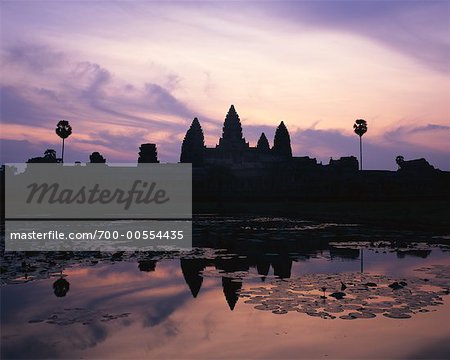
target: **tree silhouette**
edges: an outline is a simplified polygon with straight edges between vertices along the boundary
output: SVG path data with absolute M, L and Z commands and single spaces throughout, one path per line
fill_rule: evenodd
M 60 120 L 57 125 L 56 130 L 55 130 L 57 135 L 62 139 L 62 164 L 64 161 L 64 143 L 65 139 L 69 137 L 72 133 L 72 128 L 67 120 Z
M 94 152 L 89 156 L 90 162 L 91 163 L 106 163 L 106 159 L 98 152 Z
M 404 162 L 405 161 L 403 156 L 400 155 L 396 157 L 396 164 L 398 165 L 398 169 L 402 169 L 401 168 Z
M 47 149 L 44 153 L 44 158 L 49 160 L 49 162 L 56 162 L 56 151 L 53 149 Z
M 367 123 L 365 120 L 361 119 L 357 119 L 355 122 L 354 126 L 353 124 L 354 132 L 359 136 L 360 140 L 360 170 L 362 170 L 362 137 L 367 131 Z
M 36 157 L 28 159 L 27 163 L 57 163 L 58 161 L 56 157 L 56 151 L 53 149 L 48 149 L 44 152 L 44 156 L 42 157 Z
M 70 288 L 70 284 L 68 281 L 61 277 L 61 278 L 57 280 L 53 283 L 53 287 L 54 293 L 56 297 L 65 297 Z

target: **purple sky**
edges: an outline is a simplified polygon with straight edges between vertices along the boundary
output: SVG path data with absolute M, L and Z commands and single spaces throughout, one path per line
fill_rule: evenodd
M 0 77 L 2 162 L 23 162 L 53 147 L 60 153 L 60 140 L 53 131 L 59 119 L 67 119 L 73 127 L 73 135 L 67 140 L 66 161 L 88 161 L 90 152 L 99 151 L 111 162 L 136 162 L 139 144 L 147 142 L 156 142 L 161 162 L 178 162 L 182 139 L 193 118 L 198 117 L 205 133 L 207 146 L 216 146 L 229 105 L 234 104 L 241 118 L 245 138 L 254 146 L 261 132 L 265 132 L 271 144 L 276 126 L 283 120 L 290 131 L 294 155 L 315 157 L 327 164 L 329 157 L 358 155 L 358 137 L 351 131 L 354 120 L 361 117 L 367 120 L 369 129 L 364 137 L 365 169 L 396 169 L 395 157 L 402 154 L 406 159 L 424 157 L 441 170 L 450 170 L 450 1 L 416 1 L 225 2 L 54 1 L 2 1 L 0 5 L 1 73 Z

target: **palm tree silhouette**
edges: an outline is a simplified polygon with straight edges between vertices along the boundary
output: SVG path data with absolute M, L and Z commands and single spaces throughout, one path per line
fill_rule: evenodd
M 61 277 L 53 283 L 53 287 L 55 296 L 60 297 L 65 297 L 70 288 L 70 283 L 62 277 Z
M 47 149 L 44 153 L 44 158 L 47 159 L 51 160 L 55 162 L 56 162 L 56 151 L 53 149 Z
M 355 122 L 354 126 L 353 124 L 354 132 L 359 136 L 360 140 L 360 170 L 362 170 L 362 137 L 367 131 L 367 123 L 365 120 L 361 119 L 357 119 Z
M 398 169 L 402 169 L 401 168 L 404 162 L 404 157 L 400 155 L 396 157 L 396 162 L 398 166 Z
M 57 125 L 56 129 L 56 133 L 61 139 L 62 137 L 62 162 L 64 162 L 64 140 L 70 136 L 72 132 L 72 128 L 67 120 L 60 120 Z

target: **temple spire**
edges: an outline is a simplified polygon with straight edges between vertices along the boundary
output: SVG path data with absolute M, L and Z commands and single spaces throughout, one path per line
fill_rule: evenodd
M 230 149 L 230 148 L 234 149 L 246 146 L 245 138 L 243 138 L 241 122 L 239 116 L 236 111 L 234 105 L 231 105 L 224 122 L 222 136 L 219 140 L 219 147 L 224 148 Z
M 195 166 L 196 165 L 201 165 L 203 161 L 204 148 L 205 148 L 203 131 L 199 122 L 197 118 L 194 118 L 190 127 L 186 133 L 184 140 L 183 139 L 181 154 L 180 158 L 180 162 L 185 163 L 191 163 Z
M 267 152 L 270 150 L 270 146 L 268 140 L 266 136 L 263 131 L 257 143 L 257 149 L 262 152 Z
M 292 158 L 292 153 L 289 133 L 283 121 L 282 121 L 276 130 L 274 138 L 274 144 L 272 150 L 274 153 L 285 158 Z
M 156 144 L 150 143 L 144 143 L 146 144 L 141 144 L 139 153 L 138 163 L 159 163 L 158 159 L 157 158 L 157 149 Z

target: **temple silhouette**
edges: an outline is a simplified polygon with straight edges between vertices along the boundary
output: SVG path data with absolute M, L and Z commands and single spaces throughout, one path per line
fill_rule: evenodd
M 330 160 L 328 164 L 319 163 L 317 159 L 306 156 L 293 156 L 289 132 L 283 121 L 276 129 L 272 148 L 265 134 L 262 132 L 256 145 L 252 148 L 243 135 L 241 122 L 235 107 L 231 105 L 224 121 L 221 136 L 216 147 L 206 147 L 204 139 L 204 133 L 198 118 L 194 118 L 182 142 L 180 159 L 180 163 L 193 163 L 193 196 L 194 200 L 292 200 L 315 200 L 320 199 L 329 200 L 436 199 L 450 198 L 450 173 L 436 169 L 424 159 L 406 160 L 401 156 L 397 156 L 398 171 L 370 170 L 359 171 L 359 162 L 355 156 L 348 156 Z
M 204 135 L 200 123 L 197 118 L 194 119 L 183 141 L 180 162 L 192 163 L 195 167 L 206 165 L 243 166 L 247 165 L 263 167 L 268 164 L 291 160 L 293 160 L 289 133 L 284 123 L 280 123 L 276 130 L 273 147 L 271 149 L 266 135 L 262 133 L 257 143 L 256 147 L 251 147 L 243 136 L 240 118 L 232 104 L 224 120 L 222 136 L 215 148 L 207 148 L 204 143 Z
M 235 169 L 266 169 L 276 166 L 281 163 L 287 163 L 291 166 L 314 167 L 322 166 L 314 159 L 307 157 L 293 157 L 289 132 L 282 120 L 276 129 L 272 147 L 270 147 L 269 142 L 264 132 L 260 136 L 256 146 L 252 148 L 243 136 L 241 122 L 234 105 L 231 105 L 224 122 L 221 138 L 216 146 L 212 148 L 206 147 L 204 141 L 204 134 L 198 118 L 194 119 L 183 140 L 180 159 L 181 163 L 192 163 L 194 167 L 216 167 L 220 166 Z M 329 162 L 329 166 L 354 171 L 358 170 L 358 161 L 353 155 Z
M 336 159 L 331 158 L 328 164 L 323 164 L 308 156 L 293 156 L 290 135 L 287 127 L 282 121 L 276 129 L 272 147 L 265 133 L 261 134 L 255 146 L 251 146 L 244 136 L 241 121 L 235 107 L 231 105 L 225 117 L 221 136 L 214 147 L 206 147 L 203 129 L 198 118 L 194 118 L 181 145 L 180 163 L 192 163 L 192 198 L 195 212 L 197 204 L 213 204 L 214 210 L 226 203 L 256 201 L 290 203 L 296 201 L 371 201 L 423 200 L 440 201 L 450 199 L 450 172 L 436 169 L 424 159 L 405 160 L 403 156 L 392 157 L 398 167 L 398 171 L 378 170 L 360 170 L 358 159 L 354 156 L 347 156 Z M 149 163 L 159 163 L 156 143 L 146 143 L 140 145 L 136 164 Z M 41 157 L 30 158 L 26 163 L 63 163 L 62 158 L 58 158 L 55 149 L 47 149 Z M 107 164 L 106 159 L 98 152 L 94 152 L 89 156 L 90 164 Z M 4 191 L 4 165 L 1 169 L 2 191 Z

